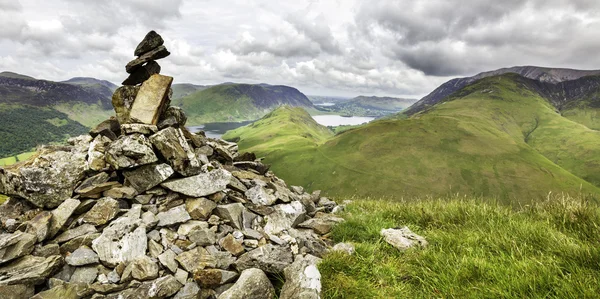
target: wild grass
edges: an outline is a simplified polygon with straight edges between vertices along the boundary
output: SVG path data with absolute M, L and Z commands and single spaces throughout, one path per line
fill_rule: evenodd
M 357 248 L 353 256 L 337 253 L 329 254 L 319 266 L 322 276 L 324 298 L 588 298 L 597 297 L 600 291 L 600 209 L 586 200 L 562 196 L 550 196 L 545 200 L 534 204 L 509 206 L 479 198 L 455 197 L 406 201 L 358 200 L 348 206 L 345 215 L 347 221 L 335 228 L 331 236 L 335 242 L 352 242 Z M 416 233 L 425 237 L 430 245 L 426 248 L 401 252 L 384 242 L 379 234 L 381 228 L 407 226 Z

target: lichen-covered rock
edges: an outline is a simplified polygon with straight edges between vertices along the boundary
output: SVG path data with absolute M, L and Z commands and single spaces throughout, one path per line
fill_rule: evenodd
M 310 255 L 306 256 L 298 256 L 294 262 L 284 270 L 285 278 L 285 282 L 282 288 L 279 298 L 284 299 L 294 299 L 298 298 L 307 299 L 320 299 L 321 291 L 321 276 L 317 266 L 321 259 Z
M 157 157 L 152 149 L 152 145 L 144 135 L 140 134 L 133 134 L 131 135 L 123 135 L 109 145 L 106 154 L 106 162 L 111 165 L 115 169 L 126 169 L 153 163 L 158 161 Z
M 33 285 L 19 284 L 13 285 L 0 285 L 0 293 L 4 299 L 28 299 L 32 298 L 35 293 L 35 289 Z
M 227 185 L 229 182 L 232 174 L 223 169 L 217 169 L 207 173 L 203 173 L 190 177 L 179 179 L 170 180 L 163 183 L 161 185 L 169 190 L 193 197 L 201 197 L 213 194 L 217 192 L 225 190 Z
M 399 229 L 383 229 L 379 232 L 386 242 L 398 249 L 403 251 L 415 247 L 425 247 L 429 244 L 424 238 L 414 233 L 407 227 L 403 227 Z
M 217 299 L 270 299 L 274 297 L 275 293 L 273 286 L 264 272 L 259 269 L 251 268 L 243 271 L 234 285 L 229 289 L 221 294 Z
M 50 148 L 42 149 L 41 154 L 32 160 L 16 166 L 5 168 L 0 168 L 0 194 L 12 195 L 22 197 L 38 207 L 52 208 L 56 207 L 71 196 L 74 188 L 78 182 L 83 178 L 87 169 L 86 164 L 86 155 L 89 142 L 81 147 L 72 147 Z
M 339 217 L 334 216 L 330 214 L 327 214 L 320 212 L 314 217 L 316 218 L 311 218 L 299 224 L 298 223 L 298 227 L 307 228 L 313 229 L 316 233 L 323 235 L 329 233 L 334 226 L 344 221 L 344 219 Z
M 26 284 L 37 285 L 42 283 L 51 276 L 54 272 L 62 267 L 64 260 L 62 256 L 55 255 L 45 258 L 28 255 L 12 263 L 0 267 L 0 285 Z
M 125 69 L 127 73 L 131 73 L 141 66 L 145 63 L 153 60 L 157 60 L 166 57 L 170 55 L 170 53 L 163 44 L 143 54 L 139 57 L 131 61 L 127 64 Z
M 182 223 L 187 221 L 191 219 L 190 215 L 187 212 L 184 205 L 181 205 L 160 213 L 156 215 L 159 220 L 158 226 L 166 226 L 178 223 Z
M 234 281 L 238 276 L 237 272 L 218 269 L 205 269 L 194 272 L 194 280 L 200 284 L 200 286 L 209 288 L 218 286 Z
M 144 65 L 133 70 L 129 77 L 122 82 L 123 85 L 136 85 L 142 83 L 155 74 L 159 74 L 161 70 L 160 65 L 154 61 L 150 61 Z
M 0 264 L 8 262 L 18 258 L 30 254 L 34 250 L 34 246 L 37 240 L 37 236 L 32 234 L 20 232 L 16 232 L 11 234 L 0 234 Z
M 52 218 L 50 223 L 49 234 L 50 237 L 55 236 L 65 224 L 78 207 L 79 207 L 81 203 L 78 199 L 69 198 L 60 204 L 56 209 L 52 210 Z
M 201 170 L 201 166 L 196 157 L 192 149 L 187 142 L 181 130 L 171 127 L 167 127 L 150 137 L 150 142 L 158 149 L 162 156 L 168 161 L 175 171 L 184 176 L 190 176 L 198 174 Z
M 123 174 L 129 184 L 139 193 L 144 192 L 158 185 L 166 180 L 175 173 L 173 170 L 168 164 L 163 163 L 161 164 L 152 164 L 139 167 L 132 170 L 124 171 Z
M 84 223 L 89 223 L 96 226 L 105 224 L 114 218 L 115 218 L 120 209 L 119 207 L 119 203 L 117 200 L 107 197 L 99 199 L 96 204 L 84 215 L 82 219 Z
M 130 117 L 131 108 L 135 100 L 140 88 L 139 86 L 129 86 L 125 85 L 120 87 L 113 93 L 112 100 L 112 104 L 114 108 L 118 122 L 121 124 L 129 123 Z
M 197 247 L 193 249 L 182 253 L 177 256 L 176 259 L 183 268 L 187 271 L 193 273 L 198 270 L 204 269 L 205 267 L 214 268 L 217 264 L 217 259 L 212 255 L 203 247 Z
M 163 114 L 159 122 L 158 127 L 162 129 L 163 128 L 169 127 L 184 128 L 187 121 L 187 117 L 183 111 L 180 107 L 170 106 Z
M 189 198 L 185 200 L 186 209 L 193 220 L 207 220 L 210 216 L 217 205 L 214 201 L 209 200 L 205 198 Z
M 243 220 L 242 215 L 245 208 L 241 203 L 231 203 L 233 204 L 221 205 L 217 206 L 216 211 L 220 217 L 229 221 L 231 226 L 237 229 L 243 229 Z
M 235 266 L 238 271 L 241 271 L 252 268 L 257 268 L 263 270 L 264 272 L 276 274 L 283 273 L 284 269 L 293 262 L 293 257 L 291 251 L 287 248 L 270 244 L 267 244 L 244 254 L 240 256 L 238 260 L 235 262 Z
M 304 221 L 306 215 L 306 211 L 303 205 L 298 201 L 294 201 L 289 204 L 283 204 L 275 206 L 275 211 L 267 216 L 267 223 L 264 229 L 266 233 L 271 234 L 278 234 L 284 231 L 295 227 L 303 221 Z
M 97 254 L 93 250 L 86 246 L 82 246 L 69 255 L 65 259 L 66 263 L 72 266 L 82 266 L 90 264 L 98 263 L 99 259 Z
M 103 230 L 102 234 L 92 242 L 92 247 L 99 257 L 100 261 L 112 267 L 123 262 L 128 262 L 145 255 L 147 247 L 147 242 L 146 229 L 141 219 L 135 219 L 127 217 L 120 217 Z

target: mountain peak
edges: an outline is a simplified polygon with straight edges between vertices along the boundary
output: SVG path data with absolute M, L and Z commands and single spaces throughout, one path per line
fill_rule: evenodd
M 36 80 L 35 78 L 28 76 L 12 72 L 8 71 L 3 71 L 5 72 L 0 72 L 0 77 L 10 78 L 17 79 Z

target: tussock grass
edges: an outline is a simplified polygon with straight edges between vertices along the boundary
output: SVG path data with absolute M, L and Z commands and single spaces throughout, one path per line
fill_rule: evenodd
M 356 245 L 356 254 L 352 256 L 335 253 L 328 255 L 320 266 L 322 274 L 324 298 L 537 298 L 541 297 L 560 298 L 584 298 L 597 297 L 600 292 L 600 209 L 587 201 L 563 196 L 549 196 L 546 200 L 534 204 L 509 206 L 476 198 L 457 197 L 436 199 L 430 198 L 406 201 L 357 200 L 348 207 L 345 216 L 347 221 L 333 229 L 332 238 L 337 242 L 350 242 Z M 426 249 L 400 252 L 383 241 L 378 232 L 383 228 L 405 226 L 428 239 L 429 245 Z

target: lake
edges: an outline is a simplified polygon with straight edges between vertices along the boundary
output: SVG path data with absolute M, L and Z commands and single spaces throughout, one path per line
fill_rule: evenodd
M 193 133 L 200 131 L 204 131 L 207 137 L 212 138 L 220 138 L 226 132 L 249 124 L 254 121 L 246 121 L 244 122 L 228 122 L 212 123 L 208 123 L 203 125 L 195 126 L 188 126 L 187 128 Z
M 331 102 L 330 102 L 327 102 L 323 103 L 313 104 L 316 106 L 321 106 L 326 107 L 333 106 L 336 104 Z
M 212 138 L 219 138 L 228 131 L 247 125 L 254 121 L 246 121 L 244 122 L 229 122 L 209 123 L 197 126 L 188 126 L 187 128 L 193 133 L 200 131 L 204 131 L 207 137 Z M 369 122 L 375 119 L 374 117 L 369 117 L 349 116 L 349 117 L 338 115 L 315 115 L 317 116 L 312 116 L 315 121 L 320 124 L 326 126 L 355 125 L 357 125 Z
M 362 124 L 367 123 L 375 119 L 374 117 L 349 116 L 333 115 L 316 115 L 312 116 L 315 121 L 320 124 L 326 126 L 354 125 L 358 125 Z

